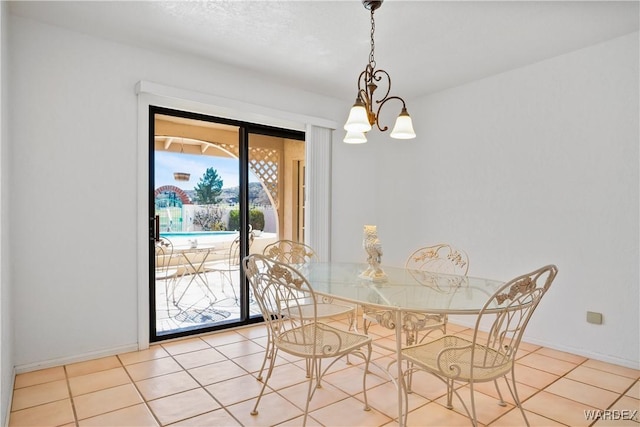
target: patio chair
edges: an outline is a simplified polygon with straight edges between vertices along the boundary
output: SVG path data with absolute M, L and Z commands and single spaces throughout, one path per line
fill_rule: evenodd
M 487 301 L 478 315 L 472 337 L 468 338 L 454 335 L 445 335 L 433 341 L 409 346 L 401 350 L 401 359 L 409 362 L 410 368 L 403 372 L 403 378 L 413 372 L 421 370 L 432 374 L 447 385 L 447 407 L 452 408 L 452 395 L 455 393 L 474 426 L 478 425 L 474 393 L 474 383 L 494 381 L 500 400 L 499 405 L 506 406 L 496 380 L 503 376 L 508 388 L 527 425 L 529 424 L 517 393 L 515 374 L 515 358 L 526 327 L 541 299 L 548 290 L 557 273 L 557 266 L 549 265 L 532 272 L 515 278 L 499 288 Z M 455 381 L 469 384 L 471 412 L 454 385 Z M 405 397 L 405 414 L 407 414 L 406 394 L 408 390 L 405 381 L 402 381 Z M 488 332 L 482 332 L 480 327 L 490 325 Z M 511 385 L 506 377 L 511 374 Z
M 412 270 L 412 274 L 418 282 L 430 280 L 428 274 L 421 277 L 420 272 L 440 273 L 467 276 L 469 263 L 467 254 L 463 251 L 455 248 L 448 244 L 438 244 L 421 248 L 413 252 L 408 258 L 405 264 L 405 268 Z M 447 314 L 433 314 L 406 312 L 402 314 L 405 321 L 403 325 L 405 336 L 405 344 L 410 345 L 420 342 L 433 331 L 440 329 L 446 335 Z M 373 323 L 379 323 L 383 313 L 365 306 L 363 312 L 364 333 L 368 333 L 369 326 Z M 419 340 L 419 332 L 427 332 Z
M 221 260 L 205 262 L 203 266 L 205 273 L 217 272 L 220 276 L 221 289 L 222 293 L 226 296 L 224 289 L 227 283 L 230 285 L 233 295 L 234 300 L 238 303 L 238 297 L 233 280 L 234 275 L 238 276 L 240 269 L 240 236 L 237 236 L 231 243 L 225 259 Z M 249 248 L 253 244 L 254 236 L 251 231 L 249 234 Z
M 369 410 L 367 397 L 366 378 L 371 356 L 372 344 L 371 338 L 365 335 L 339 329 L 319 321 L 318 316 L 318 298 L 307 280 L 292 266 L 272 260 L 262 255 L 253 254 L 244 258 L 242 265 L 253 291 L 254 297 L 260 309 L 273 343 L 273 352 L 267 373 L 251 414 L 255 416 L 258 412 L 258 406 L 274 369 L 276 357 L 279 351 L 306 359 L 310 367 L 307 397 L 304 412 L 303 427 L 306 423 L 310 402 L 313 397 L 315 390 L 321 386 L 322 377 L 338 360 L 349 354 L 357 355 L 365 361 L 363 372 L 363 387 L 364 409 Z M 330 362 L 323 368 L 321 362 L 326 359 Z
M 179 271 L 177 265 L 172 265 L 173 253 L 173 244 L 168 238 L 161 237 L 155 241 L 155 281 L 163 281 L 165 285 L 165 295 L 167 306 L 167 311 L 169 314 L 170 300 L 170 294 L 172 301 L 174 298 L 173 293 L 175 288 L 175 284 L 178 276 Z
M 296 268 L 308 263 L 317 261 L 317 256 L 314 250 L 309 246 L 303 243 L 285 239 L 281 239 L 266 246 L 263 251 L 263 255 L 272 260 L 288 264 Z M 353 328 L 353 323 L 355 316 L 355 308 L 346 304 L 333 303 L 332 298 L 320 297 L 316 309 L 316 316 L 319 320 L 346 315 L 348 316 L 349 329 Z M 272 338 L 270 333 L 267 338 L 267 347 L 265 353 L 265 357 L 258 375 L 258 379 L 262 380 L 262 375 L 267 359 L 272 357 L 274 351 Z M 305 308 L 310 312 L 301 320 L 305 321 L 312 318 L 311 306 Z

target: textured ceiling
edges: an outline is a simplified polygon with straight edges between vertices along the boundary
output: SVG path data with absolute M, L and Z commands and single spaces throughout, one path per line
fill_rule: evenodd
M 141 1 L 137 2 L 63 1 L 12 1 L 9 7 L 10 13 L 112 40 L 161 51 L 175 51 L 249 69 L 262 74 L 266 79 L 351 101 L 355 97 L 357 77 L 368 61 L 370 29 L 369 13 L 358 0 L 328 1 Z M 639 26 L 639 1 L 500 1 L 417 1 L 387 0 L 376 12 L 376 64 L 390 73 L 394 86 L 392 92 L 406 98 L 427 94 L 539 61 L 636 31 Z

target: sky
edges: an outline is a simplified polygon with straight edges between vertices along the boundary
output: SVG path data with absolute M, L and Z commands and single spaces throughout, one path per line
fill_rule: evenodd
M 217 172 L 223 181 L 223 188 L 235 187 L 239 185 L 238 159 L 221 157 L 196 155 L 163 151 L 155 151 L 155 180 L 154 187 L 157 188 L 166 185 L 173 185 L 185 190 L 192 190 L 198 183 L 208 167 L 213 167 Z M 173 176 L 173 172 L 184 172 L 192 174 L 189 181 L 176 181 Z M 251 174 L 250 181 L 254 181 L 256 177 Z

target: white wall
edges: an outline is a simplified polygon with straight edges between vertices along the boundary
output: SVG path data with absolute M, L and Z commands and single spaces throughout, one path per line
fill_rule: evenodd
M 6 425 L 8 417 L 8 409 L 11 399 L 13 386 L 14 360 L 13 356 L 14 346 L 12 300 L 10 268 L 8 204 L 9 174 L 9 157 L 8 150 L 9 144 L 7 120 L 8 114 L 8 101 L 5 96 L 8 85 L 7 61 L 8 45 L 8 22 L 7 3 L 3 1 L 0 5 L 0 370 L 1 374 L 0 381 L 0 425 Z
M 10 24 L 11 119 L 12 161 L 13 166 L 10 203 L 13 220 L 12 262 L 15 298 L 15 364 L 21 369 L 31 369 L 40 365 L 66 361 L 71 357 L 98 355 L 137 348 L 137 217 L 147 212 L 137 212 L 137 99 L 134 88 L 138 81 L 144 80 L 312 116 L 333 119 L 332 114 L 346 114 L 349 107 L 327 98 L 265 83 L 260 77 L 204 61 L 165 55 L 108 42 L 12 16 Z
M 470 251 L 472 273 L 505 279 L 552 261 L 561 268 L 557 281 L 531 327 L 531 338 L 547 345 L 629 365 L 638 364 L 637 344 L 624 331 L 638 326 L 638 57 L 637 34 L 461 87 L 408 103 L 420 137 L 412 141 L 393 141 L 386 134 L 372 133 L 366 146 L 343 145 L 341 132 L 336 132 L 333 152 L 332 249 L 333 259 L 362 260 L 362 225 L 377 223 L 388 263 L 401 264 L 409 250 L 426 242 L 449 241 Z M 135 347 L 137 338 L 136 225 L 140 213 L 136 209 L 136 81 L 145 80 L 342 122 L 350 104 L 270 84 L 257 76 L 207 62 L 161 54 L 99 40 L 12 16 L 10 23 L 10 88 L 11 190 L 9 199 L 12 222 L 11 256 L 14 298 L 15 364 L 23 368 Z M 594 327 L 583 322 L 586 309 L 604 312 L 606 324 Z
M 378 174 L 371 178 L 390 203 L 372 203 L 388 261 L 401 264 L 410 249 L 427 243 L 450 242 L 466 250 L 470 256 L 470 274 L 506 280 L 552 262 L 560 268 L 556 281 L 533 319 L 526 337 L 529 341 L 639 369 L 639 206 L 639 106 L 638 33 L 633 34 L 459 87 L 408 103 L 419 134 L 408 153 L 395 155 L 392 148 L 407 142 L 382 141 L 376 155 L 360 163 L 374 165 Z M 369 218 L 352 214 L 351 223 L 333 231 L 337 239 Z M 604 313 L 603 325 L 586 324 L 586 310 Z M 351 257 L 352 245 L 346 250 L 335 255 Z M 334 224 L 338 224 L 340 205 L 336 203 Z M 352 175 L 333 180 L 348 183 Z M 372 195 L 369 188 L 361 198 Z

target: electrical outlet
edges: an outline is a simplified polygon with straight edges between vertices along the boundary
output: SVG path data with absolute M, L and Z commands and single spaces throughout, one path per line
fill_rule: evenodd
M 603 323 L 603 317 L 602 313 L 587 311 L 587 315 L 586 318 L 587 322 L 593 324 L 597 324 L 599 325 Z

